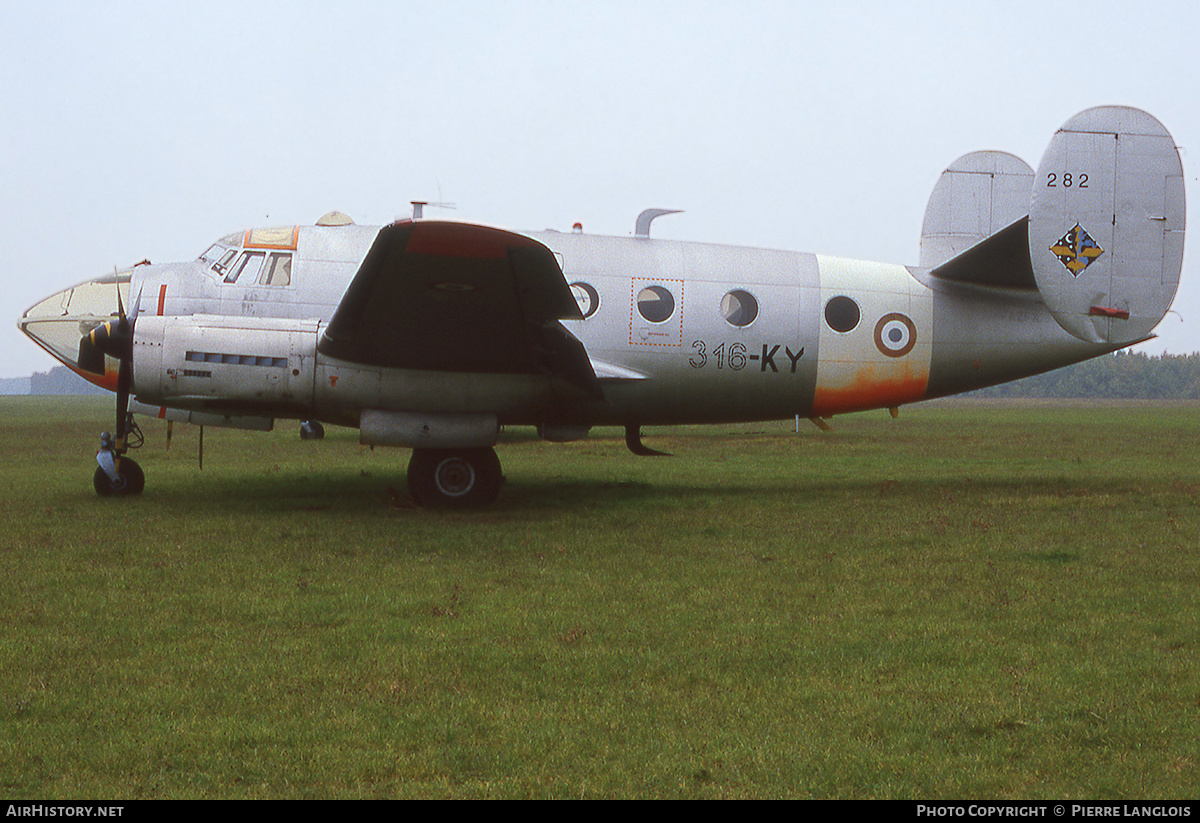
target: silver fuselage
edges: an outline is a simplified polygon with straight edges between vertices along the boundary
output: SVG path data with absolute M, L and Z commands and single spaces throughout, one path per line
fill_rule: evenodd
M 827 416 L 872 408 L 889 408 L 1031 375 L 1112 351 L 1118 346 L 1083 342 L 1056 324 L 1036 289 L 995 287 L 945 281 L 922 269 L 800 253 L 654 239 L 551 232 L 523 233 L 553 251 L 585 317 L 561 322 L 585 347 L 601 387 L 602 401 L 565 390 L 552 375 L 478 374 L 382 368 L 341 361 L 318 353 L 317 344 L 378 232 L 378 227 L 317 225 L 250 231 L 224 238 L 197 261 L 137 267 L 56 293 L 29 310 L 18 324 L 31 338 L 74 369 L 78 335 L 114 314 L 118 289 L 126 307 L 139 306 L 134 347 L 134 394 L 141 404 L 201 414 L 193 422 L 224 417 L 226 424 L 265 427 L 274 418 L 316 419 L 358 427 L 364 410 L 383 409 L 456 415 L 489 414 L 501 424 L 533 424 L 554 432 L 606 425 L 731 422 Z M 100 385 L 113 386 L 117 364 L 110 359 L 104 376 L 79 372 Z M 272 257 L 288 257 L 286 276 L 267 276 Z M 257 271 L 231 281 L 231 271 L 249 256 Z

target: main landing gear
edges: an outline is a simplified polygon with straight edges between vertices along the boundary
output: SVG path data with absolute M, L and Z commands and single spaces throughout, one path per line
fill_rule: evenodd
M 414 449 L 407 471 L 407 480 L 409 492 L 419 505 L 434 508 L 471 508 L 485 506 L 495 501 L 504 479 L 495 449 L 487 448 Z

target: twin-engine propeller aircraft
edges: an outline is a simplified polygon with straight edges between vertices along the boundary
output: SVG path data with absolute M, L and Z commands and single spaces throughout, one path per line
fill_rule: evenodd
M 634 453 L 655 453 L 641 444 L 640 426 L 809 418 L 905 404 L 1020 378 L 1100 355 L 1149 338 L 1174 298 L 1182 263 L 1185 202 L 1181 161 L 1169 132 L 1151 115 L 1126 107 L 1100 107 L 1075 115 L 1054 135 L 1036 173 L 1015 156 L 999 152 L 968 153 L 942 173 L 926 210 L 919 267 L 863 262 L 811 254 L 650 239 L 650 222 L 665 210 L 644 211 L 633 237 L 603 237 L 574 232 L 513 232 L 482 225 L 415 218 L 368 229 L 335 212 L 313 225 L 252 229 L 220 239 L 192 262 L 137 266 L 59 292 L 31 307 L 18 322 L 25 333 L 80 375 L 117 392 L 116 434 L 103 436 L 94 485 L 102 495 L 138 494 L 144 473 L 126 454 L 133 429 L 131 408 L 196 423 L 269 430 L 278 417 L 359 427 L 363 444 L 411 447 L 408 486 L 419 503 L 432 506 L 478 506 L 495 500 L 503 478 L 494 448 L 500 426 L 530 425 L 552 442 L 580 439 L 594 426 L 622 426 Z

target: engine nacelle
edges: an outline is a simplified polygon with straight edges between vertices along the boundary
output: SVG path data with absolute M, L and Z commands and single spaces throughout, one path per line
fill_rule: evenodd
M 316 347 L 320 325 L 317 320 L 224 317 L 204 315 L 163 317 L 142 315 L 137 321 L 134 343 L 134 391 L 140 402 L 188 408 L 230 407 L 271 413 L 302 412 L 313 405 Z

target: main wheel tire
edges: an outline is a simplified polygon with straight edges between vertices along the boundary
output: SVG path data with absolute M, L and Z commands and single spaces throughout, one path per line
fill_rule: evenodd
M 414 449 L 409 465 L 407 478 L 409 489 L 419 505 L 434 508 L 471 508 L 489 505 L 497 498 L 503 478 L 499 461 L 493 448 L 475 448 L 471 449 Z
M 141 494 L 144 489 L 145 479 L 143 471 L 137 463 L 128 458 L 123 457 L 119 459 L 118 477 L 115 483 L 102 468 L 97 467 L 93 479 L 95 491 L 102 496 L 129 496 Z
M 305 440 L 318 440 L 324 438 L 325 432 L 322 424 L 317 421 L 314 420 L 310 421 L 302 421 L 300 427 L 300 439 Z

